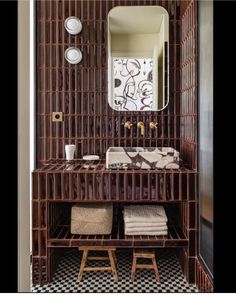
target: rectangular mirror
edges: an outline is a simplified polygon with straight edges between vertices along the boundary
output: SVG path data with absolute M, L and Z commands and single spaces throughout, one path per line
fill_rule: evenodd
M 118 6 L 111 9 L 108 15 L 108 100 L 109 104 L 114 110 L 121 111 L 158 111 L 162 110 L 168 105 L 169 97 L 169 77 L 168 73 L 169 63 L 169 16 L 167 11 L 161 6 Z

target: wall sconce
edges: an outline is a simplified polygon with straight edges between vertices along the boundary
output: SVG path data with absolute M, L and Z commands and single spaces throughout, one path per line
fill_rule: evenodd
M 82 24 L 80 20 L 76 17 L 75 16 L 71 16 L 67 18 L 64 23 L 64 26 L 68 33 L 73 34 L 71 35 L 75 35 L 81 32 L 82 28 Z
M 71 64 L 75 64 L 79 63 L 82 59 L 82 54 L 80 50 L 81 49 L 79 49 L 75 47 L 70 47 L 66 49 L 65 52 L 64 56 L 67 61 Z

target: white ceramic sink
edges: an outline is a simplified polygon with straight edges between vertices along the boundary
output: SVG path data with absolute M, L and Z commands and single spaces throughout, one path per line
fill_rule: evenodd
M 106 169 L 126 169 L 130 168 L 135 169 L 179 169 L 179 152 L 174 149 L 170 147 L 144 147 L 146 148 L 140 147 L 110 147 L 106 153 Z

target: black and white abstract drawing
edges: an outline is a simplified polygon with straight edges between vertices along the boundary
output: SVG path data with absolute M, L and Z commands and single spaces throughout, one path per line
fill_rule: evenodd
M 115 110 L 122 111 L 152 111 L 153 93 L 153 60 L 150 58 L 118 58 L 113 57 L 113 75 L 114 81 L 113 106 Z

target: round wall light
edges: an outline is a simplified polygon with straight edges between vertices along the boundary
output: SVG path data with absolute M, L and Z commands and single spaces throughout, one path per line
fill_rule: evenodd
M 78 48 L 74 47 L 70 47 L 66 49 L 64 55 L 65 59 L 71 64 L 75 64 L 79 63 L 82 59 L 82 54 L 80 50 Z
M 82 24 L 80 20 L 76 17 L 75 16 L 71 16 L 67 18 L 64 23 L 65 29 L 66 29 L 68 33 L 75 35 L 81 32 L 82 28 Z

